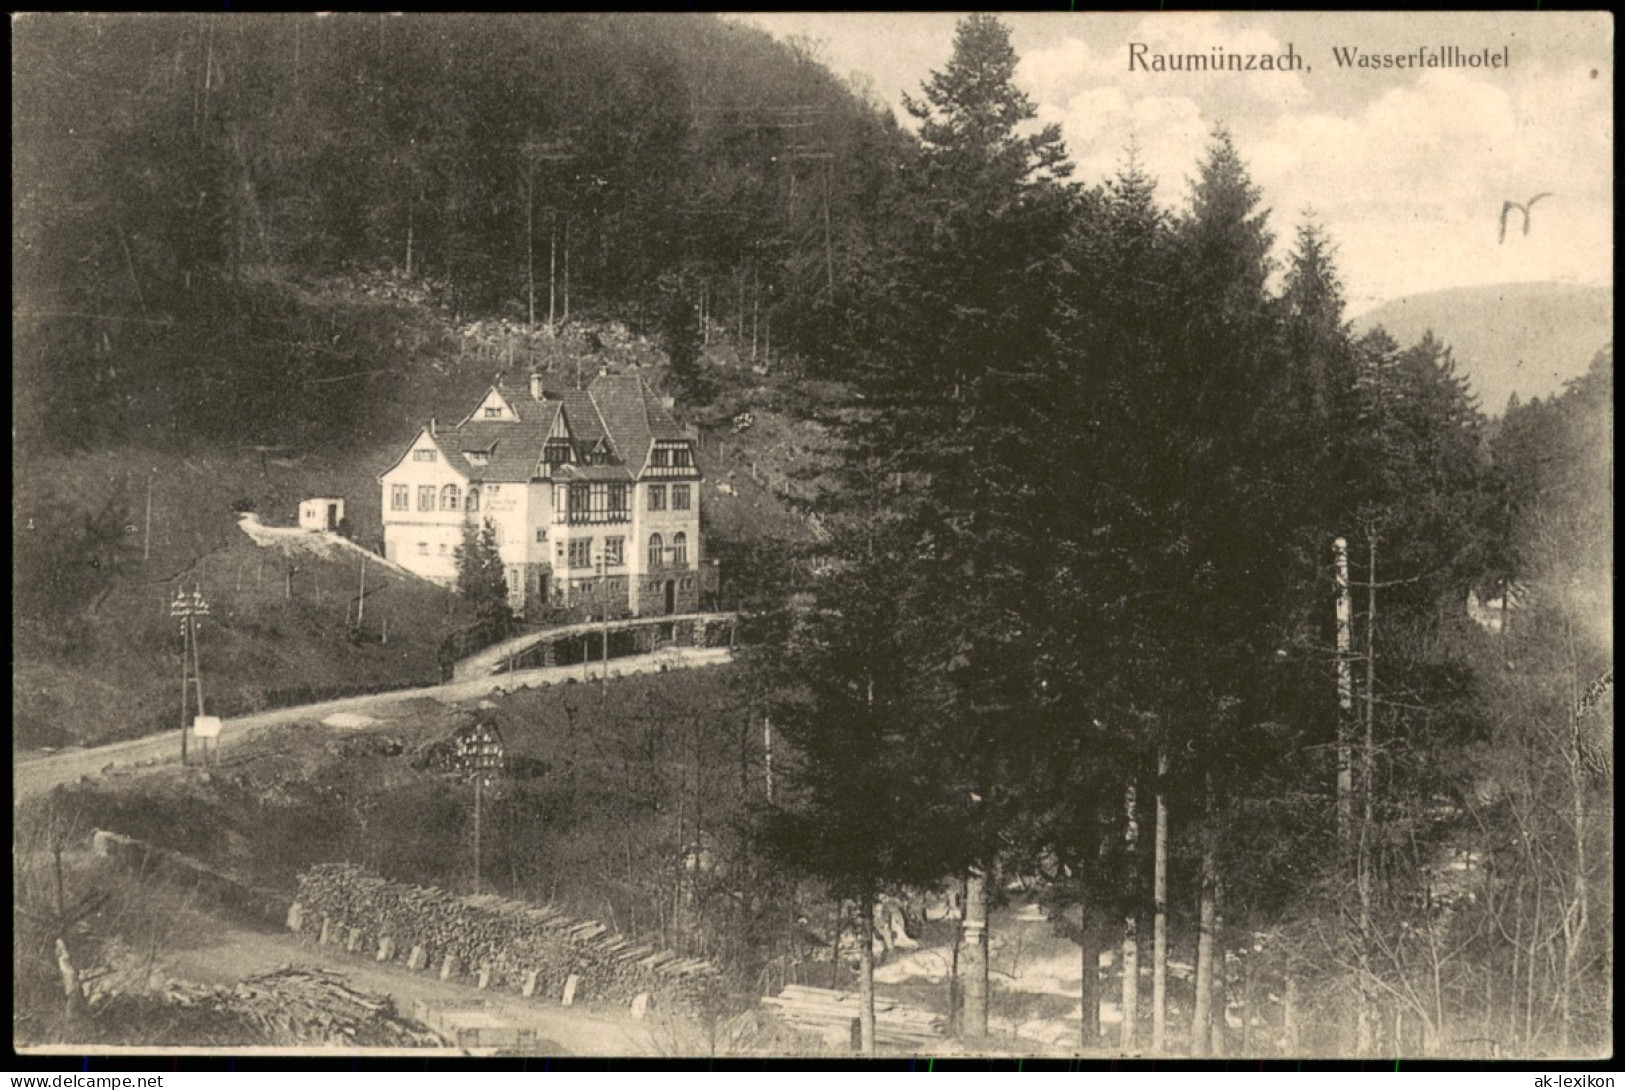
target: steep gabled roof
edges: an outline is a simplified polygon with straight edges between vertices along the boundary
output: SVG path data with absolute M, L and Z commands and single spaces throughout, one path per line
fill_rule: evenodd
M 685 439 L 682 429 L 642 378 L 636 375 L 602 374 L 592 381 L 587 391 L 596 404 L 620 457 L 634 473 L 642 468 L 654 438 Z
M 682 428 L 640 375 L 604 375 L 595 378 L 587 390 L 547 391 L 542 401 L 513 391 L 499 383 L 487 390 L 499 394 L 518 419 L 509 420 L 477 419 L 472 414 L 456 427 L 442 429 L 430 437 L 455 471 L 475 482 L 526 482 L 547 471 L 543 458 L 548 437 L 562 416 L 578 452 L 583 454 L 604 442 L 621 465 L 565 465 L 552 472 L 560 480 L 617 481 L 634 479 L 643 467 L 654 439 L 686 439 Z M 488 458 L 485 465 L 474 464 L 463 456 L 465 452 L 480 452 Z M 405 452 L 389 468 L 406 458 Z
M 582 390 L 548 391 L 548 398 L 558 398 L 563 405 L 566 419 L 578 450 L 586 450 L 597 440 L 609 436 L 613 445 L 615 439 L 611 436 L 590 392 Z
M 427 435 L 432 443 L 439 449 L 442 457 L 446 457 L 446 447 L 440 442 L 439 438 L 426 427 L 419 430 L 403 449 L 397 457 L 376 476 L 380 480 L 386 475 L 400 465 L 417 445 L 420 438 Z
M 443 430 L 436 440 L 460 471 L 477 480 L 503 482 L 527 482 L 534 476 L 547 436 L 560 409 L 560 403 L 555 401 L 527 401 L 504 393 L 519 419 L 514 421 L 470 420 L 456 428 Z M 488 453 L 488 463 L 482 466 L 469 463 L 461 454 L 465 451 L 480 451 Z

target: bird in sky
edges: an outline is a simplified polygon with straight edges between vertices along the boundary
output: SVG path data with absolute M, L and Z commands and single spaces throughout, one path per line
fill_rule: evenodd
M 1537 201 L 1555 194 L 1544 192 L 1530 198 L 1527 202 L 1520 204 L 1506 200 L 1501 211 L 1499 241 L 1504 244 L 1506 232 L 1508 213 L 1515 209 L 1523 213 L 1523 234 L 1527 237 L 1530 227 L 1530 211 Z

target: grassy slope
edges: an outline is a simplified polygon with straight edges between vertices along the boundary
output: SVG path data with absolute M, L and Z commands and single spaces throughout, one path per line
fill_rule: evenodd
M 380 636 L 387 618 L 388 642 L 351 642 L 349 624 L 360 583 L 360 557 L 299 555 L 290 596 L 285 553 L 257 546 L 238 527 L 230 504 L 243 495 L 270 504 L 310 487 L 289 475 L 261 477 L 256 461 L 198 454 L 190 459 L 147 457 L 138 468 L 159 470 L 153 493 L 152 557 L 143 563 L 139 545 L 145 486 L 116 453 L 105 452 L 46 462 L 38 471 L 51 479 L 80 479 L 132 497 L 134 554 L 100 605 L 57 623 L 14 619 L 14 746 L 94 744 L 175 726 L 179 715 L 179 634 L 168 610 L 177 587 L 200 589 L 212 608 L 199 636 L 205 695 L 210 713 L 233 714 L 305 701 L 327 694 L 434 682 L 439 676 L 437 650 L 448 626 L 461 622 L 461 609 L 446 591 L 378 565 L 369 567 L 366 630 Z
M 650 940 L 669 919 L 682 845 L 703 842 L 733 882 L 750 889 L 760 865 L 737 833 L 744 810 L 762 795 L 761 748 L 738 689 L 740 670 L 723 667 L 616 680 L 606 701 L 597 686 L 563 684 L 480 702 L 482 718 L 497 724 L 506 742 L 510 769 L 484 797 L 484 888 L 533 900 L 550 900 Z M 86 827 L 109 828 L 196 856 L 259 883 L 289 890 L 300 872 L 317 862 L 350 860 L 398 880 L 469 891 L 472 794 L 465 778 L 446 774 L 425 758 L 468 718 L 469 710 L 418 701 L 375 730 L 347 733 L 310 723 L 271 729 L 228 752 L 209 778 L 169 768 L 125 781 L 111 779 L 72 787 L 62 801 Z M 728 894 L 732 886 L 711 890 L 710 911 L 740 924 L 779 927 L 783 919 L 736 918 L 747 909 Z

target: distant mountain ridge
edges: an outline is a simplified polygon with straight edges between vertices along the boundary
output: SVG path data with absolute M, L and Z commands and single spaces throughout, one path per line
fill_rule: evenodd
M 1504 412 L 1511 393 L 1524 400 L 1558 394 L 1566 381 L 1584 373 L 1597 352 L 1612 340 L 1612 287 L 1532 282 L 1447 289 L 1393 300 L 1353 319 L 1355 331 L 1362 334 L 1380 325 L 1404 347 L 1417 342 L 1428 329 L 1453 349 L 1459 372 L 1468 378 L 1484 412 L 1494 417 Z

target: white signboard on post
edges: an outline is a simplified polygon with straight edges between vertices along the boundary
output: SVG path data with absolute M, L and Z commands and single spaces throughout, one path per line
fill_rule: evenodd
M 220 717 L 210 716 L 196 716 L 193 721 L 193 735 L 199 738 L 216 738 L 221 734 L 222 724 Z

